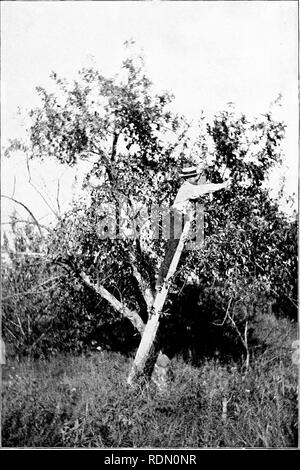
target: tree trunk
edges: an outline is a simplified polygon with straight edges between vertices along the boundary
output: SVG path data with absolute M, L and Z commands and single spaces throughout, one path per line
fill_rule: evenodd
M 138 349 L 134 361 L 133 365 L 128 377 L 127 382 L 130 385 L 134 385 L 142 375 L 151 375 L 158 353 L 155 341 L 157 332 L 159 325 L 160 316 L 169 290 L 169 281 L 175 272 L 190 229 L 191 223 L 191 217 L 186 222 L 176 250 L 167 275 L 163 283 L 161 290 L 156 295 L 153 305 L 152 312 L 147 323 Z

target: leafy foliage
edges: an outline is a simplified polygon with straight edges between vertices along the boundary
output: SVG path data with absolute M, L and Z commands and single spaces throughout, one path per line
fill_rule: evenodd
M 269 170 L 282 161 L 280 144 L 284 136 L 285 126 L 273 118 L 271 111 L 250 123 L 244 115 L 238 115 L 232 106 L 216 115 L 212 123 L 207 123 L 203 116 L 199 120 L 196 139 L 191 140 L 189 122 L 171 110 L 172 97 L 168 92 L 156 93 L 145 73 L 142 57 L 130 56 L 123 62 L 121 74 L 110 79 L 93 69 L 81 69 L 78 80 L 71 84 L 52 73 L 57 89 L 56 95 L 38 87 L 42 105 L 30 112 L 32 123 L 29 131 L 29 145 L 13 141 L 7 154 L 18 148 L 27 152 L 30 158 L 54 158 L 59 162 L 74 165 L 86 159 L 93 164 L 84 181 L 85 196 L 75 203 L 73 209 L 60 218 L 46 242 L 48 259 L 66 269 L 55 292 L 48 293 L 46 312 L 34 317 L 50 319 L 53 306 L 60 303 L 62 310 L 55 324 L 61 333 L 73 328 L 74 334 L 64 337 L 73 337 L 71 348 L 75 348 L 100 326 L 122 319 L 121 313 L 115 311 L 93 291 L 78 283 L 78 273 L 84 272 L 118 299 L 137 311 L 143 320 L 147 321 L 147 307 L 134 273 L 134 263 L 153 289 L 156 271 L 164 252 L 164 240 L 151 238 L 145 229 L 151 208 L 172 203 L 178 188 L 178 169 L 185 164 L 207 163 L 206 178 L 215 184 L 231 176 L 233 182 L 229 191 L 215 193 L 211 200 L 205 199 L 205 244 L 197 249 L 185 252 L 172 287 L 177 299 L 173 304 L 173 316 L 190 303 L 188 286 L 192 283 L 197 292 L 192 308 L 210 315 L 210 321 L 221 324 L 240 337 L 262 301 L 276 301 L 278 309 L 284 314 L 295 317 L 297 268 L 296 261 L 296 222 L 287 218 L 279 209 L 278 203 L 270 198 L 266 185 Z M 14 269 L 24 277 L 28 261 L 14 260 Z M 31 280 L 40 281 L 42 273 L 30 265 Z M 59 268 L 47 267 L 49 276 Z M 27 285 L 22 277 L 18 282 L 18 287 Z M 10 306 L 10 316 L 20 307 Z M 40 309 L 31 300 L 27 307 Z M 168 308 L 172 313 L 172 297 Z M 129 217 L 124 218 L 124 206 Z
M 13 217 L 12 224 L 13 231 L 10 237 L 10 243 L 5 236 L 3 248 L 8 257 L 3 264 L 2 273 L 2 329 L 10 354 L 41 356 L 48 357 L 59 351 L 67 351 L 79 352 L 96 347 L 100 338 L 108 347 L 111 342 L 120 350 L 124 349 L 124 344 L 132 334 L 132 327 L 121 319 L 116 320 L 113 309 L 109 310 L 93 292 L 78 282 L 74 276 L 70 275 L 60 266 L 47 256 L 47 243 L 34 229 L 33 224 L 26 224 L 22 227 L 18 225 Z M 105 322 L 101 321 L 101 315 L 102 311 L 106 311 Z M 99 335 L 102 323 L 106 323 L 106 329 Z M 117 334 L 112 333 L 113 328 L 117 329 Z

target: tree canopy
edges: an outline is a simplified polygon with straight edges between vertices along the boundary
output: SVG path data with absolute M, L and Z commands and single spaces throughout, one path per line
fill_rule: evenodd
M 212 122 L 208 122 L 200 111 L 197 129 L 184 117 L 172 111 L 172 96 L 169 92 L 156 93 L 144 69 L 143 59 L 129 53 L 117 77 L 108 78 L 93 68 L 80 70 L 77 81 L 71 83 L 52 73 L 57 92 L 53 94 L 38 86 L 41 105 L 30 112 L 31 125 L 28 131 L 28 142 L 12 141 L 6 153 L 9 157 L 17 149 L 25 151 L 29 159 L 55 159 L 59 162 L 73 166 L 86 159 L 93 164 L 84 181 L 84 191 L 88 196 L 77 201 L 71 210 L 59 217 L 54 228 L 44 234 L 44 254 L 52 267 L 45 278 L 56 265 L 64 295 L 61 299 L 60 321 L 65 322 L 66 336 L 81 333 L 81 342 L 90 341 L 98 327 L 127 318 L 132 326 L 126 341 L 135 345 L 134 334 L 142 332 L 150 312 L 156 273 L 164 253 L 165 239 L 152 237 L 145 228 L 153 208 L 167 207 L 172 203 L 179 185 L 178 170 L 185 165 L 206 162 L 206 179 L 216 184 L 231 176 L 232 182 L 230 190 L 202 198 L 205 209 L 205 244 L 184 252 L 178 271 L 173 280 L 172 292 L 165 312 L 169 330 L 190 303 L 193 289 L 193 308 L 197 315 L 209 315 L 211 322 L 231 328 L 241 339 L 261 302 L 275 301 L 280 312 L 295 317 L 297 300 L 296 221 L 289 219 L 280 209 L 277 201 L 270 197 L 267 182 L 270 169 L 281 163 L 282 155 L 280 146 L 285 134 L 285 125 L 275 120 L 270 111 L 251 121 L 231 105 L 216 114 Z M 4 301 L 4 333 L 9 337 L 9 321 L 13 321 L 14 307 Z M 11 254 L 14 273 L 28 269 Z M 44 320 L 50 324 L 51 314 L 46 310 Z M 40 328 L 31 344 L 42 334 Z M 35 283 L 37 273 L 33 271 L 31 279 Z M 9 283 L 5 281 L 7 292 L 11 294 Z M 189 314 L 181 321 L 187 325 Z M 198 336 L 195 326 L 192 337 Z M 50 295 L 46 302 L 54 302 Z

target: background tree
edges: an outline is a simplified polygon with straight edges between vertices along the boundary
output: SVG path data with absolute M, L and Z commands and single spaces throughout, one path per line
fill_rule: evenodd
M 93 168 L 86 178 L 85 185 L 89 186 L 91 198 L 88 203 L 82 200 L 72 211 L 59 219 L 57 226 L 53 231 L 48 253 L 56 264 L 62 265 L 83 282 L 85 286 L 104 299 L 122 315 L 129 319 L 141 334 L 144 325 L 143 321 L 152 302 L 151 279 L 143 264 L 151 268 L 152 261 L 142 253 L 139 238 L 111 240 L 103 240 L 103 233 L 99 233 L 99 221 L 107 216 L 107 207 L 113 204 L 116 211 L 120 211 L 120 196 L 127 205 L 133 219 L 138 216 L 139 204 L 146 205 L 170 198 L 173 188 L 171 176 L 175 171 L 176 158 L 172 153 L 186 134 L 187 126 L 184 118 L 173 114 L 167 109 L 172 97 L 168 93 L 152 94 L 150 81 L 144 75 L 141 58 L 130 57 L 123 62 L 123 78 L 107 79 L 96 71 L 84 69 L 79 74 L 80 80 L 71 85 L 51 74 L 59 89 L 56 96 L 41 88 L 37 89 L 41 97 L 41 106 L 30 113 L 32 124 L 29 130 L 29 144 L 12 140 L 6 155 L 17 149 L 27 152 L 28 158 L 56 158 L 59 162 L 74 165 L 82 159 L 93 161 Z M 99 181 L 97 188 L 90 189 L 89 182 L 94 175 Z M 180 133 L 179 140 L 173 141 L 176 130 Z
M 276 165 L 280 167 L 281 159 L 280 141 L 284 138 L 285 125 L 273 119 L 269 112 L 250 123 L 244 115 L 238 115 L 231 104 L 227 110 L 216 115 L 213 122 L 200 133 L 198 145 L 208 164 L 207 177 L 214 182 L 221 182 L 225 175 L 232 178 L 231 191 L 215 193 L 206 205 L 205 245 L 197 251 L 186 252 L 186 259 L 176 281 L 180 293 L 187 277 L 192 274 L 197 287 L 197 303 L 215 326 L 228 326 L 234 330 L 245 349 L 249 360 L 248 334 L 251 330 L 257 309 L 272 302 L 281 313 L 296 318 L 297 254 L 296 236 L 297 221 L 289 218 L 279 209 L 278 202 L 270 197 L 267 187 L 269 170 Z

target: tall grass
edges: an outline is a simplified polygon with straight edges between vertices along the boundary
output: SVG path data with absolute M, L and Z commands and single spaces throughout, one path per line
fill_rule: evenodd
M 204 359 L 200 367 L 194 367 L 178 357 L 173 360 L 174 377 L 167 394 L 160 395 L 152 383 L 147 388 L 133 390 L 126 385 L 126 379 L 131 363 L 129 359 L 117 353 L 105 352 L 80 357 L 64 356 L 55 357 L 50 360 L 24 360 L 18 363 L 10 361 L 3 372 L 2 403 L 2 445 L 6 447 L 80 447 L 151 448 L 188 447 L 192 448 L 213 447 L 297 447 L 297 367 L 291 363 L 292 324 L 284 320 L 278 321 L 270 317 L 265 320 L 265 328 L 260 328 L 258 333 L 269 339 L 264 350 L 257 350 L 249 370 L 245 371 L 241 365 L 233 362 L 223 364 L 215 359 Z M 285 335 L 287 340 L 281 344 L 277 341 Z

